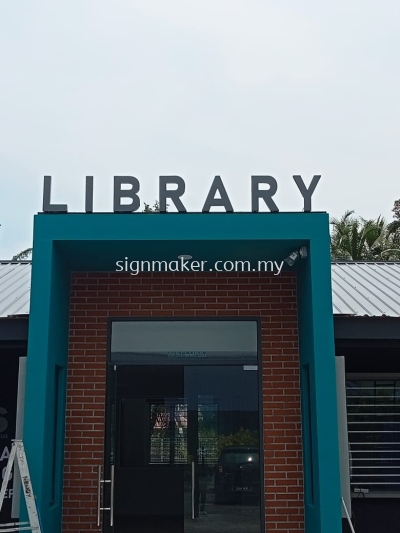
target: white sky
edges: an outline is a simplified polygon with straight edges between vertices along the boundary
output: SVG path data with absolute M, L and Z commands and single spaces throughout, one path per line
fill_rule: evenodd
M 69 0 L 65 2 L 24 0 L 0 2 L 0 259 L 6 259 L 32 244 L 32 216 L 42 208 L 43 175 L 53 175 L 53 202 L 68 203 L 70 211 L 84 211 L 85 175 L 95 176 L 94 211 L 112 211 L 113 175 L 135 175 L 141 182 L 141 200 L 151 204 L 158 197 L 158 175 L 178 174 L 186 180 L 186 193 L 182 200 L 189 211 L 200 211 L 214 176 L 221 175 L 235 211 L 250 211 L 250 175 L 266 173 L 275 177 L 279 185 L 275 200 L 281 211 L 302 210 L 302 199 L 293 181 L 292 174 L 301 174 L 307 185 L 315 173 L 323 175 L 313 197 L 313 208 L 339 217 L 347 208 L 368 219 L 382 214 L 391 220 L 393 201 L 400 197 L 400 112 L 399 33 L 400 4 L 398 0 L 275 1 L 261 0 Z

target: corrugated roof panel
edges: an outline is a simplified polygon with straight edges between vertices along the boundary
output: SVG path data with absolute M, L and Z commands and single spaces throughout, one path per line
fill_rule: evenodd
M 400 316 L 400 263 L 348 262 L 338 262 L 332 264 L 332 283 L 333 309 L 335 314 L 346 314 L 376 316 L 386 315 L 396 317 Z
M 380 316 L 384 315 L 396 317 L 400 317 L 400 262 L 381 263 L 367 262 L 337 262 L 332 264 L 332 286 L 333 308 L 334 314 Z M 29 313 L 31 266 L 30 262 L 0 262 L 0 317 L 25 314 Z
M 30 302 L 31 266 L 31 262 L 0 262 L 0 317 L 4 317 L 16 315 L 29 314 Z

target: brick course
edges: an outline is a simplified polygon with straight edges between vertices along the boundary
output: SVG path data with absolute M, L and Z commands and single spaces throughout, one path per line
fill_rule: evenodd
M 262 329 L 262 366 L 265 474 L 266 525 L 269 532 L 304 533 L 303 471 L 302 458 L 297 315 L 296 279 L 294 274 L 289 273 L 278 276 L 267 273 L 175 273 L 144 273 L 134 276 L 125 273 L 73 273 L 72 277 L 68 371 L 63 511 L 63 533 L 74 531 L 82 533 L 97 531 L 97 466 L 103 463 L 107 329 L 107 317 L 126 317 L 253 316 L 261 317 Z

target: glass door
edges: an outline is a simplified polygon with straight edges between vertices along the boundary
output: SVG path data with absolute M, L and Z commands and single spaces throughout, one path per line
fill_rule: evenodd
M 247 367 L 242 365 L 226 366 L 203 366 L 186 366 L 184 370 L 184 391 L 188 409 L 188 461 L 186 478 L 191 480 L 185 487 L 185 501 L 190 501 L 191 505 L 185 504 L 184 533 L 261 533 L 261 471 L 259 429 L 258 388 L 258 376 L 257 367 Z
M 107 420 L 103 492 L 102 503 L 103 531 L 107 533 L 177 533 L 183 530 L 184 507 L 183 502 L 185 468 L 187 459 L 186 432 L 183 370 L 182 366 L 131 366 L 117 365 L 110 366 L 108 371 Z
M 261 533 L 260 506 L 260 477 L 258 380 L 256 367 L 245 367 L 241 365 L 165 365 L 142 366 L 110 366 L 107 418 L 105 476 L 103 506 L 110 509 L 103 512 L 104 532 L 109 533 L 239 533 Z

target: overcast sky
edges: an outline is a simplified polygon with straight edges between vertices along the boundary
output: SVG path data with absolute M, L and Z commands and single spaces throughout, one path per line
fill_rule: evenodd
M 68 204 L 70 211 L 84 211 L 85 175 L 95 176 L 94 211 L 112 211 L 113 175 L 134 175 L 141 181 L 141 200 L 151 203 L 158 197 L 158 175 L 178 174 L 186 180 L 185 207 L 190 211 L 200 211 L 214 176 L 221 175 L 235 211 L 250 211 L 250 175 L 267 173 L 278 179 L 276 202 L 281 211 L 302 211 L 302 199 L 291 176 L 301 174 L 307 185 L 315 173 L 323 176 L 313 196 L 313 208 L 339 217 L 347 208 L 366 218 L 382 214 L 391 220 L 393 201 L 400 197 L 400 108 L 399 33 L 400 0 L 273 1 L 263 0 L 69 0 L 61 3 L 53 0 L 0 2 L 0 259 L 5 259 L 31 245 L 33 215 L 42 209 L 43 175 L 53 175 L 53 202 Z

